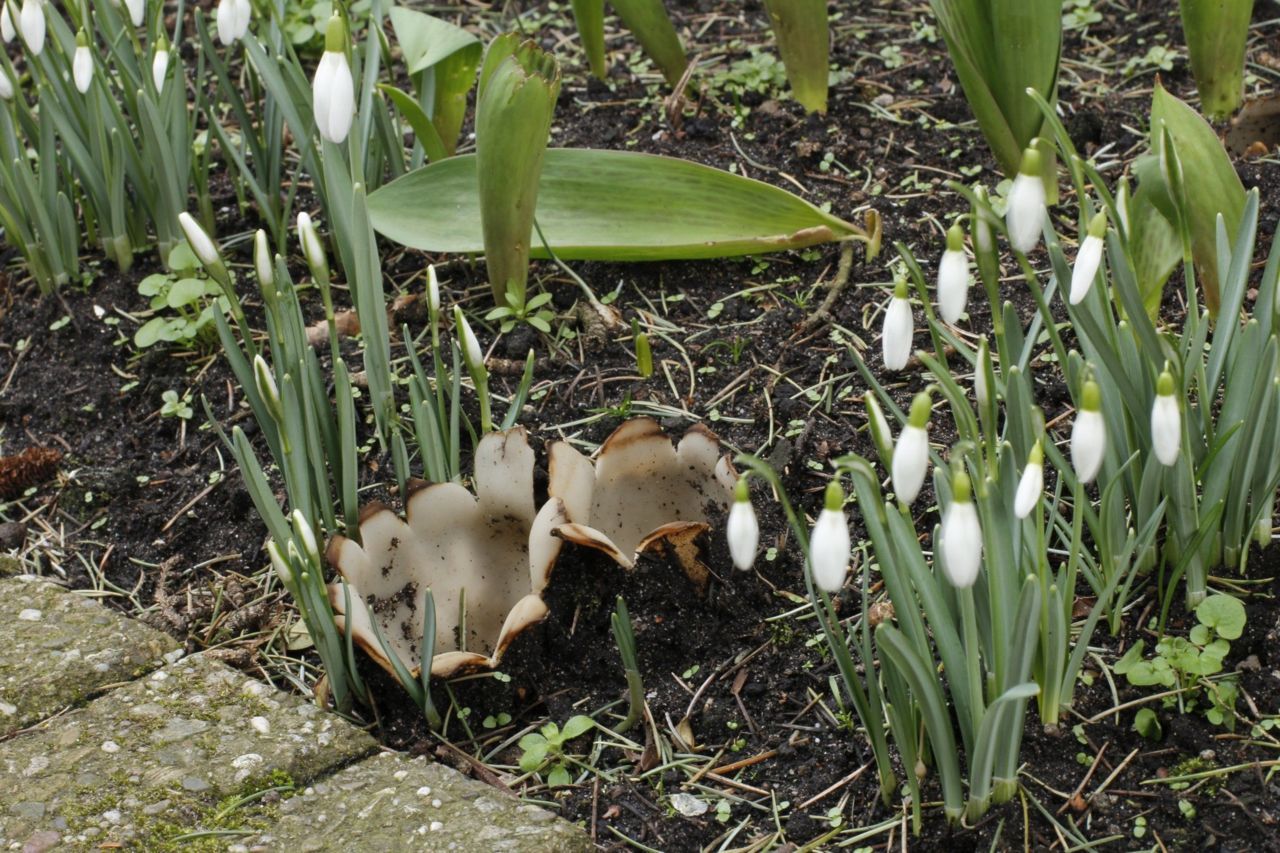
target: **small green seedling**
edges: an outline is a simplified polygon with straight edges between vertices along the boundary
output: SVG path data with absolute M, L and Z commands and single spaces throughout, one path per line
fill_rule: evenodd
M 215 340 L 214 310 L 228 311 L 229 306 L 221 288 L 215 281 L 197 274 L 200 265 L 190 247 L 184 241 L 173 248 L 168 259 L 169 272 L 147 275 L 138 285 L 138 293 L 149 298 L 152 311 L 159 312 L 135 332 L 134 345 L 141 349 L 163 342 L 187 345 Z
M 1153 741 L 1159 741 L 1163 734 L 1162 727 L 1155 711 L 1149 708 L 1142 708 L 1136 713 L 1133 727 L 1143 738 Z
M 486 320 L 500 320 L 500 331 L 505 334 L 523 322 L 544 333 L 550 333 L 551 329 L 550 322 L 556 318 L 552 309 L 544 307 L 552 300 L 552 294 L 545 292 L 537 294 L 520 305 L 520 295 L 508 289 L 504 297 L 508 304 L 496 307 L 485 315 Z
M 551 787 L 562 787 L 573 783 L 564 749 L 567 743 L 584 734 L 595 726 L 595 722 L 584 714 L 570 718 L 561 729 L 555 722 L 547 722 L 539 732 L 531 733 L 521 738 L 518 745 L 523 751 L 519 764 L 521 770 L 527 773 L 536 773 L 550 765 L 550 769 L 546 776 L 546 782 Z
M 1204 678 L 1222 671 L 1223 661 L 1230 650 L 1230 640 L 1238 639 L 1243 633 L 1247 615 L 1240 600 L 1228 595 L 1216 594 L 1205 599 L 1196 609 L 1198 624 L 1192 628 L 1188 638 L 1166 636 L 1160 639 L 1151 658 L 1143 658 L 1145 643 L 1139 640 L 1114 666 L 1115 673 L 1125 675 L 1130 684 L 1137 686 L 1157 686 L 1179 690 L 1178 695 L 1165 698 L 1166 707 L 1177 705 L 1180 712 L 1194 708 L 1203 693 L 1209 705 L 1204 714 L 1211 722 L 1233 728 L 1234 718 L 1233 709 L 1238 690 L 1230 678 L 1208 683 Z
M 160 411 L 161 417 L 175 417 L 182 420 L 189 420 L 193 414 L 193 410 L 190 404 L 192 400 L 190 390 L 180 398 L 175 390 L 165 390 L 162 395 L 162 406 Z

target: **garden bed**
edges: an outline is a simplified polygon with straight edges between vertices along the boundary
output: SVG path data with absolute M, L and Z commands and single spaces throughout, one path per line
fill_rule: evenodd
M 747 847 L 768 840 L 885 849 L 916 842 L 924 849 L 1066 849 L 1085 839 L 1116 849 L 1280 849 L 1280 792 L 1269 774 L 1280 756 L 1280 742 L 1261 724 L 1280 711 L 1280 585 L 1274 548 L 1251 554 L 1246 576 L 1223 579 L 1249 590 L 1247 633 L 1233 644 L 1226 666 L 1239 670 L 1241 721 L 1233 731 L 1156 703 L 1164 735 L 1153 743 L 1133 730 L 1134 701 L 1147 695 L 1104 670 L 1149 629 L 1154 593 L 1137 597 L 1117 637 L 1098 630 L 1066 725 L 1051 733 L 1028 715 L 1021 794 L 971 828 L 951 828 L 943 821 L 935 780 L 926 781 L 924 834 L 912 838 L 908 811 L 879 803 L 873 758 L 851 712 L 834 706 L 828 681 L 835 671 L 804 595 L 800 560 L 777 510 L 757 499 L 769 552 L 749 574 L 732 569 L 719 524 L 705 546 L 714 578 L 706 596 L 694 595 L 677 568 L 646 558 L 631 577 L 585 552 L 570 550 L 551 582 L 552 617 L 518 644 L 503 667 L 511 680 L 476 679 L 457 685 L 446 747 L 396 685 L 370 665 L 365 673 L 381 696 L 372 722 L 384 744 L 460 764 L 485 781 L 508 782 L 520 750 L 493 748 L 530 724 L 596 712 L 625 695 L 625 681 L 608 626 L 617 591 L 631 608 L 652 724 L 631 730 L 639 750 L 605 749 L 594 759 L 602 777 L 564 789 L 528 785 L 523 793 L 556 806 L 607 848 L 633 842 L 662 851 Z M 967 206 L 942 183 L 999 180 L 922 3 L 861 4 L 836 18 L 833 64 L 844 70 L 826 117 L 808 116 L 786 96 L 780 66 L 771 65 L 760 2 L 670 2 L 680 28 L 695 33 L 707 67 L 702 99 L 672 106 L 627 39 L 613 43 L 610 83 L 586 82 L 564 3 L 525 3 L 521 26 L 569 57 L 552 136 L 552 145 L 627 149 L 680 156 L 783 186 L 851 221 L 868 206 L 884 216 L 886 252 L 870 264 L 860 259 L 830 315 L 809 323 L 836 276 L 838 248 L 714 262 L 573 265 L 597 294 L 650 327 L 656 371 L 642 381 L 626 334 L 595 340 L 585 328 L 553 349 L 527 326 L 497 339 L 482 330 L 499 393 L 511 393 L 527 350 L 538 352 L 533 393 L 519 419 L 539 446 L 561 437 L 598 445 L 626 415 L 654 415 L 678 434 L 690 421 L 705 421 L 730 449 L 768 457 L 806 509 L 816 512 L 831 460 L 852 451 L 873 458 L 851 345 L 879 370 L 879 309 L 888 295 L 894 242 L 902 241 L 931 269 L 943 247 L 943 231 Z M 41 299 L 13 264 L 0 290 L 0 451 L 45 445 L 64 454 L 58 477 L 0 508 L 0 520 L 26 523 L 26 539 L 6 542 L 30 569 L 100 591 L 112 603 L 253 674 L 302 690 L 319 675 L 286 596 L 269 579 L 262 526 L 226 447 L 203 423 L 202 395 L 223 426 L 255 427 L 215 341 L 196 351 L 133 347 L 132 337 L 150 303 L 137 284 L 157 267 L 151 255 L 128 273 L 92 261 L 90 284 Z M 1164 3 L 1094 1 L 1103 20 L 1066 33 L 1060 100 L 1064 122 L 1082 154 L 1105 148 L 1114 175 L 1141 152 L 1155 73 L 1179 97 L 1195 96 L 1177 24 Z M 1276 224 L 1280 165 L 1269 157 L 1236 161 L 1243 183 L 1264 197 L 1259 246 L 1268 245 Z M 1258 2 L 1251 48 L 1255 92 L 1271 88 L 1280 6 Z M 451 262 L 441 279 L 447 302 L 482 310 L 489 297 L 483 266 Z M 234 263 L 248 264 L 254 220 L 225 191 L 217 232 Z M 421 296 L 428 257 L 386 246 L 387 287 Z M 535 267 L 564 324 L 575 327 L 576 286 L 548 263 Z M 361 461 L 361 485 L 397 506 L 390 460 L 373 446 Z M 1071 403 L 1056 369 L 1037 376 L 1037 399 L 1052 420 Z M 474 12 L 447 14 L 490 35 L 511 26 L 498 9 Z M 653 730 L 691 733 L 694 743 L 663 760 L 654 750 Z M 161 414 L 165 390 L 191 396 L 191 416 Z M 909 370 L 891 390 L 904 407 L 924 381 Z M 1018 279 L 1005 292 L 1026 320 L 1036 308 Z M 682 790 L 714 804 L 704 814 L 681 814 Z M 973 298 L 969 329 L 989 326 L 984 299 Z M 1179 287 L 1170 285 L 1163 316 L 1180 320 Z M 1184 635 L 1194 621 L 1175 612 L 1169 630 Z M 845 597 L 839 614 L 854 617 L 862 603 Z M 305 296 L 309 320 L 321 317 L 319 299 Z M 421 331 L 426 316 L 406 313 L 411 332 Z M 950 443 L 938 418 L 932 440 Z M 501 779 L 474 757 L 490 756 Z

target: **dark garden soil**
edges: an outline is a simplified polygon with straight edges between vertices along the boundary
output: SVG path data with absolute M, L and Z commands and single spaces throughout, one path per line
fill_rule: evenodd
M 615 595 L 622 593 L 632 613 L 651 721 L 627 732 L 641 750 L 604 749 L 595 762 L 608 775 L 568 789 L 525 789 L 586 826 L 602 847 L 624 849 L 624 837 L 661 851 L 744 848 L 757 840 L 926 850 L 1074 849 L 1081 838 L 1115 849 L 1280 850 L 1280 790 L 1268 774 L 1280 757 L 1277 741 L 1252 726 L 1280 711 L 1280 614 L 1276 548 L 1251 555 L 1248 629 L 1226 662 L 1239 671 L 1241 718 L 1233 731 L 1156 704 L 1165 734 L 1155 743 L 1132 730 L 1134 706 L 1107 713 L 1145 695 L 1102 669 L 1148 631 L 1154 595 L 1145 590 L 1116 638 L 1099 629 L 1066 726 L 1050 734 L 1031 712 L 1024 739 L 1023 793 L 967 830 L 947 828 L 928 779 L 923 835 L 911 836 L 908 811 L 879 803 L 871 754 L 832 699 L 828 680 L 835 672 L 814 621 L 785 614 L 803 604 L 800 564 L 777 514 L 758 494 L 766 545 L 777 548 L 749 574 L 732 570 L 719 525 L 703 545 L 714 579 L 704 596 L 671 564 L 647 558 L 631 576 L 576 550 L 561 561 L 548 594 L 552 616 L 515 646 L 504 667 L 510 679 L 458 683 L 446 747 L 396 687 L 372 665 L 366 674 L 379 695 L 376 729 L 389 746 L 438 755 L 497 785 L 505 781 L 470 756 L 513 767 L 520 751 L 503 743 L 529 724 L 587 713 L 625 714 L 625 682 L 608 626 Z M 521 2 L 523 27 L 569 58 L 553 136 L 554 145 L 626 148 L 689 158 L 780 185 L 854 222 L 870 207 L 885 217 L 885 253 L 870 264 L 860 261 L 830 316 L 806 325 L 835 279 L 838 248 L 705 263 L 575 265 L 595 292 L 650 327 L 657 370 L 647 381 L 636 376 L 629 331 L 595 338 L 587 328 L 554 350 L 526 327 L 495 339 L 485 332 L 499 389 L 508 394 L 528 348 L 539 353 L 534 392 L 520 420 L 539 443 L 564 436 L 599 444 L 627 413 L 656 415 L 675 433 L 704 419 L 732 450 L 762 454 L 782 470 L 789 492 L 811 510 L 828 478 L 829 460 L 852 451 L 871 457 L 852 346 L 879 372 L 879 316 L 899 240 L 932 269 L 940 253 L 943 229 L 966 207 L 942 182 L 999 180 L 921 2 L 837 3 L 835 64 L 846 71 L 825 118 L 807 117 L 770 82 L 733 91 L 755 72 L 764 18 L 760 0 L 680 0 L 667 4 L 713 68 L 701 99 L 672 106 L 624 38 L 609 41 L 616 61 L 608 86 L 585 78 L 562 4 Z M 307 651 L 286 651 L 293 614 L 265 571 L 264 532 L 227 450 L 204 423 L 203 396 L 223 426 L 256 427 L 217 348 L 135 350 L 131 340 L 149 305 L 136 286 L 156 262 L 143 256 L 127 275 L 91 258 L 91 285 L 40 299 L 15 261 L 0 280 L 0 455 L 41 445 L 64 454 L 57 477 L 4 500 L 0 544 L 42 573 L 59 576 L 261 677 L 297 686 L 298 661 L 314 664 Z M 1093 0 L 1104 20 L 1066 35 L 1061 112 L 1079 150 L 1122 167 L 1145 150 L 1144 132 L 1155 69 L 1143 58 L 1157 45 L 1180 53 L 1160 78 L 1176 95 L 1194 97 L 1178 25 L 1167 2 Z M 1263 192 L 1262 247 L 1270 244 L 1280 197 L 1280 166 L 1269 157 L 1237 162 L 1244 183 Z M 1280 5 L 1259 0 L 1250 57 L 1264 82 L 1280 64 Z M 452 263 L 445 294 L 482 315 L 488 297 L 482 266 Z M 386 246 L 387 289 L 421 294 L 426 257 Z M 245 264 L 254 217 L 238 210 L 228 187 L 217 233 Z M 680 790 L 721 792 L 730 810 L 687 817 L 672 810 L 667 796 Z M 576 287 L 548 264 L 538 268 L 564 323 L 574 326 Z M 1068 410 L 1066 393 L 1051 363 L 1036 372 L 1038 399 L 1050 419 Z M 658 758 L 652 732 L 680 733 L 700 758 L 688 767 Z M 365 458 L 361 479 L 394 504 L 389 459 Z M 160 415 L 165 390 L 193 394 L 190 419 Z M 492 33 L 503 27 L 499 12 L 467 6 L 467 20 Z M 924 380 L 910 369 L 891 387 L 903 405 Z M 1004 288 L 1026 320 L 1035 309 L 1019 279 Z M 988 329 L 989 311 L 975 287 L 968 329 Z M 1164 307 L 1167 321 L 1181 316 L 1177 277 Z M 1221 773 L 1178 785 L 1161 779 L 1218 768 Z M 857 617 L 861 600 L 840 600 L 841 616 Z M 944 418 L 934 418 L 933 441 L 948 444 Z M 1170 630 L 1184 636 L 1190 624 L 1175 612 Z M 506 712 L 513 721 L 486 727 L 484 719 Z M 860 842 L 852 828 L 881 826 Z

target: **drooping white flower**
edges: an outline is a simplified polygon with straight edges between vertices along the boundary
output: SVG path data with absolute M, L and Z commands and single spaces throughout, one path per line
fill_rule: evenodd
M 989 218 L 990 210 L 987 189 L 980 185 L 975 188 L 974 193 L 975 202 L 971 212 L 972 236 L 975 252 L 984 255 L 994 252 L 995 242 L 992 224 Z
M 255 245 L 254 258 L 255 268 L 260 288 L 267 290 L 274 286 L 275 277 L 273 260 L 268 238 L 265 230 L 259 228 L 255 235 Z
M 131 21 L 134 27 L 139 27 L 143 24 L 146 8 L 146 0 L 125 0 L 125 4 L 128 10 Z
M 878 454 L 882 460 L 890 460 L 893 454 L 894 444 L 890 426 L 883 412 L 872 391 L 867 391 L 864 395 L 864 402 L 867 410 L 868 424 L 872 439 Z
M 810 564 L 814 583 L 821 589 L 829 594 L 837 594 L 843 586 L 848 570 L 851 548 L 851 541 L 847 519 L 843 510 L 844 494 L 837 482 L 833 481 L 827 487 L 824 505 L 813 528 L 810 539 Z
M 303 211 L 298 213 L 296 220 L 299 242 L 304 256 L 313 276 L 318 280 L 328 281 L 330 271 L 325 250 L 312 219 L 307 212 Z
M 937 279 L 937 299 L 939 311 L 944 321 L 953 325 L 959 321 L 966 307 L 970 282 L 968 260 L 964 250 L 962 228 L 957 224 L 947 231 L 946 246 L 939 263 Z
M 219 40 L 224 46 L 229 46 L 244 37 L 247 32 L 252 15 L 252 6 L 250 0 L 220 0 L 216 13 L 216 27 Z
M 266 547 L 273 567 L 275 571 L 287 588 L 293 585 L 293 574 L 289 566 L 289 562 L 277 543 L 273 540 L 269 540 Z
M 1069 301 L 1072 305 L 1078 304 L 1085 298 L 1092 287 L 1102 260 L 1104 244 L 1103 239 L 1106 229 L 1106 211 L 1102 209 L 1092 217 L 1085 239 L 1081 243 L 1072 273 Z
M 1010 242 L 1017 251 L 1025 254 L 1034 249 L 1041 237 L 1043 225 L 1046 215 L 1046 194 L 1042 174 L 1043 157 L 1036 148 L 1028 148 L 1024 151 L 1022 162 L 1007 199 L 1006 222 Z
M 1166 369 L 1160 375 L 1157 382 L 1157 393 L 1151 413 L 1151 428 L 1153 448 L 1158 459 L 1164 466 L 1171 466 L 1175 464 L 1179 456 L 1182 444 L 1182 433 L 1180 408 L 1174 394 L 1174 381 L 1170 372 Z
M 427 287 L 428 305 L 431 316 L 434 317 L 438 315 L 441 306 L 439 284 L 438 278 L 434 264 L 428 266 L 427 275 L 428 282 Z
M 322 138 L 334 144 L 340 144 L 347 138 L 355 115 L 354 82 L 351 70 L 346 57 L 347 43 L 347 24 L 340 14 L 335 13 L 329 21 L 326 37 L 325 51 L 318 65 L 313 81 L 313 110 L 318 130 Z
M 981 567 L 983 547 L 981 528 L 976 508 L 971 499 L 971 486 L 969 477 L 964 471 L 958 471 L 952 477 L 952 501 L 944 513 L 940 533 L 940 548 L 943 560 L 943 570 L 950 583 L 958 589 L 967 589 L 975 583 Z
M 300 509 L 295 509 L 291 517 L 295 540 L 299 541 L 311 566 L 319 566 L 321 559 L 316 537 L 313 529 Z
M 33 56 L 37 56 L 43 51 L 46 32 L 46 20 L 43 0 L 23 0 L 19 18 L 19 27 L 26 46 Z
M 905 279 L 900 279 L 895 285 L 894 293 L 885 312 L 882 334 L 882 348 L 884 365 L 887 370 L 898 371 L 905 367 L 911 355 L 914 332 L 912 311 L 908 298 L 908 289 Z
M 186 239 L 192 250 L 203 265 L 208 268 L 220 265 L 221 261 L 217 247 L 202 226 L 187 212 L 183 211 L 179 215 L 179 223 Z
M 908 505 L 912 504 L 920 492 L 928 469 L 929 447 L 927 430 L 931 409 L 931 400 L 927 391 L 922 391 L 913 398 L 908 421 L 898 438 L 893 454 L 891 475 L 893 488 L 899 500 Z
M 254 384 L 259 394 L 281 427 L 284 428 L 284 410 L 274 375 L 261 354 L 257 354 L 253 362 Z
M 1017 518 L 1022 519 L 1026 518 L 1042 497 L 1044 489 L 1043 452 L 1041 444 L 1038 440 L 1033 446 L 1028 456 L 1027 464 L 1019 481 L 1015 496 L 1014 511 Z
M 455 305 L 454 309 L 455 321 L 458 336 L 461 340 L 463 356 L 469 368 L 475 370 L 483 368 L 484 364 L 483 352 L 475 335 L 460 307 Z
M 1106 428 L 1100 409 L 1100 389 L 1092 379 L 1085 381 L 1082 391 L 1082 402 L 1073 425 L 1071 440 L 1071 456 L 1077 479 L 1083 484 L 1091 482 L 1099 473 L 1106 451 Z
M 87 93 L 92 82 L 94 66 L 93 58 L 85 31 L 81 28 L 76 37 L 76 46 L 72 63 L 74 84 L 81 94 Z
M 155 52 L 152 62 L 152 78 L 157 94 L 163 91 L 170 55 L 169 44 L 162 33 L 157 43 Z
M 751 502 L 747 480 L 743 477 L 739 479 L 735 487 L 734 500 L 727 519 L 727 538 L 731 559 L 737 568 L 744 571 L 750 569 L 754 562 L 759 545 L 759 529 L 757 517 Z
M 6 69 L 0 68 L 0 98 L 7 101 L 13 98 L 15 90 L 13 82 Z
M 6 44 L 11 43 L 17 34 L 13 18 L 10 9 L 10 3 L 6 0 L 0 4 L 0 38 Z

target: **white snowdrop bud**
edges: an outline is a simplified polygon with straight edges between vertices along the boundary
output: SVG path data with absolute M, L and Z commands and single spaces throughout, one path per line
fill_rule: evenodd
M 334 144 L 340 144 L 347 138 L 355 115 L 354 84 L 352 72 L 346 56 L 347 46 L 347 26 L 345 20 L 339 13 L 335 13 L 330 19 L 326 33 L 325 51 L 318 65 L 313 81 L 313 111 L 318 130 L 322 138 Z
M 892 480 L 893 488 L 899 500 L 908 505 L 912 504 L 918 495 L 924 482 L 929 462 L 929 447 L 927 429 L 931 411 L 931 400 L 927 391 L 922 391 L 913 398 L 908 422 L 899 436 L 892 458 Z
M 748 570 L 752 567 L 758 549 L 759 537 L 759 528 L 756 514 L 750 500 L 749 487 L 745 477 L 740 477 L 735 487 L 734 500 L 727 519 L 727 537 L 730 554 L 734 565 L 741 570 Z
M 894 293 L 885 312 L 882 333 L 882 348 L 884 365 L 887 370 L 898 371 L 905 367 L 911 355 L 914 332 L 912 311 L 908 298 L 908 287 L 905 279 L 900 279 L 895 285 Z
M 86 33 L 82 28 L 76 35 L 76 47 L 73 57 L 72 65 L 73 73 L 73 80 L 77 90 L 82 94 L 87 93 L 92 83 L 94 66 L 93 58 Z
M 1081 407 L 1076 416 L 1071 434 L 1071 456 L 1077 479 L 1083 484 L 1091 482 L 1099 473 L 1106 451 L 1106 428 L 1100 409 L 1100 390 L 1096 382 L 1090 379 L 1083 385 Z
M 813 528 L 810 539 L 810 566 L 814 583 L 821 589 L 829 594 L 837 594 L 843 586 L 847 574 L 851 550 L 851 541 L 847 519 L 843 511 L 844 494 L 838 483 L 833 480 L 827 487 L 824 505 Z
M 1153 447 L 1158 460 L 1165 466 L 1171 466 L 1175 464 L 1180 454 L 1182 443 L 1181 412 L 1178 402 L 1174 395 L 1174 380 L 1169 370 L 1165 369 L 1160 375 L 1157 382 L 1157 394 L 1153 404 L 1151 419 L 1151 428 Z
M 1025 254 L 1034 249 L 1040 239 L 1046 214 L 1046 194 L 1042 176 L 1043 168 L 1043 158 L 1040 152 L 1034 148 L 1027 148 L 1024 152 L 1021 166 L 1008 196 L 1006 210 L 1006 223 L 1010 242 L 1017 251 Z
M 1069 297 L 1070 304 L 1077 305 L 1085 298 L 1092 287 L 1102 260 L 1107 220 L 1105 209 L 1098 211 L 1091 220 L 1086 236 L 1081 243 L 1073 269 Z
M 967 589 L 975 583 L 981 567 L 983 544 L 980 524 L 975 505 L 971 499 L 970 477 L 964 471 L 957 471 L 952 478 L 952 501 L 944 513 L 940 533 L 940 548 L 943 560 L 943 571 L 950 583 L 958 589 Z
M 1014 504 L 1014 511 L 1017 518 L 1022 519 L 1026 518 L 1042 497 L 1044 488 L 1043 453 L 1041 444 L 1038 440 L 1033 446 L 1029 454 L 1026 466 L 1020 479 L 1016 492 Z
M 945 322 L 953 325 L 959 321 L 965 311 L 970 283 L 969 267 L 963 244 L 963 232 L 958 224 L 952 226 L 947 233 L 945 250 L 939 263 L 937 281 L 937 301 L 940 314 Z

